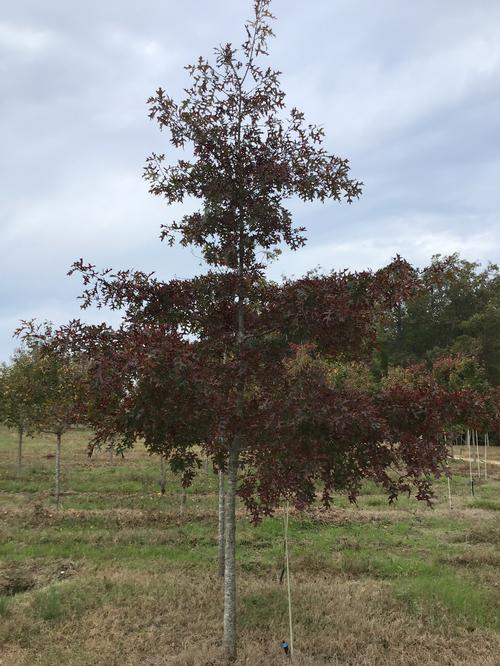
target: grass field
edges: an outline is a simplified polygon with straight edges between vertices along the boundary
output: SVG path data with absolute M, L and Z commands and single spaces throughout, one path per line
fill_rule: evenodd
M 3 429 L 0 434 L 0 666 L 101 666 L 220 665 L 222 602 L 221 585 L 216 576 L 216 476 L 201 470 L 189 493 L 186 513 L 179 516 L 179 481 L 169 473 L 165 497 L 158 495 L 159 461 L 138 449 L 110 462 L 106 452 L 96 452 L 91 461 L 86 456 L 87 433 L 74 431 L 63 440 L 62 509 L 54 510 L 51 495 L 55 442 L 48 436 L 25 441 L 24 471 L 17 478 L 15 469 L 16 434 Z M 490 464 L 488 480 L 476 480 L 476 498 L 469 498 L 467 461 L 453 462 L 453 511 L 448 510 L 447 480 L 436 482 L 437 502 L 433 510 L 404 497 L 392 508 L 374 484 L 367 483 L 358 506 L 353 507 L 340 497 L 334 509 L 291 514 L 290 537 L 296 665 L 498 665 L 500 652 L 500 624 L 499 607 L 500 464 Z M 238 527 L 239 589 L 239 664 L 270 666 L 287 662 L 278 645 L 288 634 L 286 589 L 278 583 L 283 551 L 283 518 L 280 514 L 253 527 L 241 510 Z M 500 462 L 500 455 L 491 447 L 489 457 Z

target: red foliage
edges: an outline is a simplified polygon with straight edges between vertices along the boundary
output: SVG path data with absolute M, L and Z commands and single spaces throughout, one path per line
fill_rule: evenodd
M 432 372 L 421 366 L 399 370 L 380 384 L 335 384 L 329 359 L 368 359 L 373 349 L 377 324 L 399 303 L 421 289 L 417 271 L 399 258 L 381 271 L 310 276 L 281 284 L 267 282 L 261 275 L 247 282 L 246 292 L 252 305 L 246 311 L 246 334 L 239 356 L 236 352 L 234 274 L 211 273 L 191 280 L 164 282 L 144 273 L 97 271 L 79 261 L 72 270 L 82 273 L 86 287 L 84 302 L 124 309 L 124 321 L 119 331 L 74 322 L 61 331 L 61 340 L 91 358 L 93 399 L 88 403 L 88 420 L 96 430 L 96 440 L 124 448 L 141 439 L 150 451 L 165 453 L 188 484 L 199 461 L 191 446 L 197 442 L 213 457 L 216 464 L 224 467 L 230 440 L 240 436 L 241 495 L 255 518 L 270 513 L 285 495 L 302 508 L 314 500 L 320 487 L 324 504 L 329 504 L 333 492 L 347 492 L 354 501 L 364 477 L 381 482 L 391 499 L 415 486 L 419 499 L 431 499 L 430 476 L 446 472 L 446 453 L 441 434 L 454 425 L 484 423 L 494 404 L 470 388 L 452 386 L 443 381 L 443 359 Z M 237 375 L 242 359 L 245 370 L 243 410 L 239 401 Z
M 466 392 L 441 383 L 423 368 L 414 368 L 418 382 L 396 377 L 378 387 L 332 381 L 328 361 L 370 359 L 379 323 L 420 289 L 439 279 L 440 266 L 424 278 L 399 256 L 381 271 L 308 276 L 278 284 L 265 280 L 265 260 L 276 256 L 283 244 L 294 250 L 304 245 L 303 228 L 294 228 L 287 199 L 351 201 L 361 194 L 361 184 L 350 177 L 348 160 L 326 152 L 323 128 L 307 123 L 298 109 L 286 110 L 278 72 L 259 64 L 271 34 L 269 0 L 254 0 L 255 19 L 245 24 L 247 37 L 239 52 L 229 44 L 217 48 L 213 65 L 203 58 L 186 68 L 190 78 L 184 99 L 177 103 L 160 87 L 149 100 L 150 115 L 166 133 L 173 149 L 189 147 L 190 157 L 168 163 L 163 153 L 149 156 L 144 174 L 152 192 L 172 203 L 195 197 L 201 209 L 164 228 L 162 237 L 198 248 L 211 269 L 206 275 L 187 280 L 158 281 L 153 275 L 135 271 L 100 271 L 80 259 L 69 272 L 81 273 L 85 287 L 82 304 L 125 311 L 119 330 L 73 322 L 56 335 L 59 344 L 88 359 L 90 381 L 87 420 L 95 427 L 97 440 L 127 447 L 140 438 L 151 451 L 164 452 L 184 474 L 187 483 L 197 461 L 190 444 L 201 443 L 219 465 L 228 465 L 235 479 L 237 464 L 244 472 L 240 492 L 255 516 L 271 511 L 285 493 L 301 507 L 313 500 L 316 483 L 321 482 L 326 504 L 333 491 L 346 491 L 354 500 L 363 478 L 374 478 L 383 484 L 392 498 L 415 483 L 419 497 L 429 499 L 429 475 L 443 472 L 446 452 L 439 439 L 444 428 L 473 414 L 465 414 Z

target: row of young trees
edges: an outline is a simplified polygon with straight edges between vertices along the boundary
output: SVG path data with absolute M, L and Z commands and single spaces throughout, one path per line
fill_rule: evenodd
M 366 477 L 380 482 L 391 499 L 414 488 L 419 499 L 431 500 L 431 476 L 448 473 L 442 434 L 461 423 L 482 430 L 498 427 L 498 398 L 493 389 L 483 392 L 453 382 L 457 359 L 446 355 L 427 367 L 424 363 L 392 372 L 371 372 L 378 336 L 390 329 L 390 322 L 442 279 L 447 266 L 435 261 L 431 280 L 399 257 L 379 272 L 313 274 L 276 284 L 266 279 L 265 266 L 286 246 L 296 251 L 305 244 L 304 229 L 294 227 L 286 199 L 352 201 L 361 194 L 361 184 L 350 177 L 348 161 L 326 151 L 323 128 L 306 123 L 303 114 L 294 107 L 287 114 L 278 72 L 263 64 L 271 31 L 269 0 L 255 0 L 253 19 L 245 25 L 246 39 L 238 51 L 230 43 L 215 49 L 214 63 L 201 58 L 187 70 L 192 82 L 178 104 L 160 88 L 149 101 L 151 116 L 168 135 L 173 153 L 184 150 L 183 158 L 168 162 L 163 153 L 149 156 L 144 174 L 152 193 L 171 203 L 196 200 L 201 208 L 162 230 L 163 240 L 197 248 L 204 257 L 208 272 L 194 279 L 161 281 L 153 275 L 135 271 L 100 271 L 80 259 L 72 268 L 84 281 L 83 304 L 119 310 L 123 315 L 120 326 L 87 325 L 78 320 L 57 329 L 26 323 L 20 331 L 31 359 L 42 368 L 43 379 L 30 400 L 26 422 L 8 416 L 10 424 L 30 423 L 59 437 L 72 422 L 85 423 L 94 430 L 95 443 L 122 450 L 141 441 L 151 453 L 160 454 L 189 486 L 202 456 L 208 456 L 219 474 L 222 524 L 219 533 L 224 549 L 224 649 L 228 662 L 236 658 L 236 502 L 238 494 L 255 520 L 272 513 L 284 500 L 304 509 L 318 497 L 328 507 L 334 493 L 345 492 L 354 501 Z M 2 373 L 6 396 L 14 376 L 14 364 Z
M 59 507 L 60 489 L 61 441 L 65 432 L 82 421 L 82 405 L 86 401 L 82 392 L 86 386 L 87 370 L 83 362 L 67 355 L 55 354 L 49 345 L 37 343 L 28 344 L 14 354 L 11 364 L 0 366 L 0 421 L 18 432 L 17 461 L 18 475 L 22 468 L 22 455 L 24 438 L 35 433 L 50 433 L 56 436 L 55 505 Z

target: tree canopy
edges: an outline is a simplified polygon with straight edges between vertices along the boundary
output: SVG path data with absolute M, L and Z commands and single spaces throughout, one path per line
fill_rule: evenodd
M 380 334 L 382 365 L 386 368 L 392 365 L 403 365 L 420 361 L 429 361 L 439 355 L 460 354 L 475 357 L 483 368 L 490 384 L 497 387 L 500 383 L 500 338 L 498 334 L 498 323 L 500 319 L 500 275 L 497 265 L 489 264 L 482 270 L 479 263 L 461 259 L 457 253 L 446 257 L 435 256 L 430 265 L 422 270 L 422 278 L 425 288 L 414 298 L 395 309 L 390 321 Z

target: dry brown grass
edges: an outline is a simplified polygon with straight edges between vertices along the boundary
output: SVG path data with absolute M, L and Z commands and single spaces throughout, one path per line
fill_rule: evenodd
M 221 636 L 222 598 L 220 581 L 215 577 L 216 491 L 213 476 L 201 474 L 189 496 L 187 514 L 178 516 L 176 479 L 171 477 L 166 498 L 157 497 L 157 464 L 140 449 L 114 461 L 114 472 L 104 451 L 89 462 L 85 454 L 86 433 L 72 433 L 64 449 L 65 495 L 62 511 L 55 511 L 50 502 L 53 460 L 47 458 L 53 444 L 50 437 L 28 442 L 26 449 L 26 473 L 19 483 L 14 474 L 14 437 L 8 432 L 0 449 L 0 472 L 4 483 L 0 498 L 0 543 L 9 560 L 0 565 L 0 594 L 8 600 L 0 619 L 0 666 L 221 666 Z M 500 638 L 479 613 L 490 592 L 499 589 L 497 544 L 500 537 L 496 511 L 474 506 L 469 497 L 466 476 L 452 480 L 455 510 L 448 511 L 445 481 L 438 485 L 439 500 L 434 511 L 410 499 L 388 508 L 372 487 L 357 507 L 314 509 L 304 513 L 292 512 L 292 577 L 295 641 L 294 666 L 452 666 L 497 666 Z M 281 513 L 259 528 L 251 527 L 239 511 L 239 665 L 268 666 L 290 663 L 280 651 L 279 642 L 288 636 L 286 594 L 275 578 L 281 563 Z M 462 607 L 442 594 L 434 596 L 434 582 L 478 590 L 474 608 L 461 616 Z M 478 483 L 478 498 L 495 501 L 500 467 L 492 468 L 490 480 Z M 416 575 L 428 587 L 410 589 Z M 190 562 L 182 558 L 186 550 L 194 553 Z
M 490 445 L 487 449 L 487 461 L 493 463 L 500 464 L 500 447 Z M 462 446 L 453 446 L 453 455 L 458 459 L 468 459 L 468 447 L 464 445 Z M 480 436 L 479 451 L 479 456 L 481 461 L 484 461 L 484 441 L 482 435 Z M 472 459 L 475 460 L 476 451 L 476 447 L 471 445 L 471 449 Z
M 221 606 L 220 583 L 212 576 L 200 578 L 180 569 L 170 575 L 158 576 L 141 572 L 107 571 L 92 572 L 88 585 L 111 587 L 124 584 L 135 587 L 141 592 L 128 601 L 124 599 L 86 610 L 78 618 L 60 622 L 48 629 L 28 623 L 29 612 L 23 607 L 6 619 L 2 631 L 17 637 L 17 645 L 7 643 L 0 659 L 2 666 L 54 665 L 93 666 L 168 666 L 216 666 L 223 663 L 219 642 Z M 384 582 L 332 579 L 324 575 L 300 576 L 294 579 L 294 596 L 296 651 L 293 663 L 299 666 L 318 666 L 322 664 L 337 664 L 345 666 L 369 666 L 496 665 L 500 647 L 500 640 L 491 633 L 475 632 L 473 636 L 464 628 L 447 622 L 432 626 L 417 617 L 409 617 L 402 606 L 392 598 Z M 241 631 L 238 665 L 266 666 L 287 663 L 279 651 L 278 640 L 286 634 L 286 617 L 275 612 L 281 608 L 268 581 L 242 575 L 240 581 Z M 252 603 L 269 603 L 269 612 L 265 621 L 252 610 Z M 32 640 L 27 645 L 22 636 L 28 630 Z M 278 594 L 285 595 L 279 587 Z

